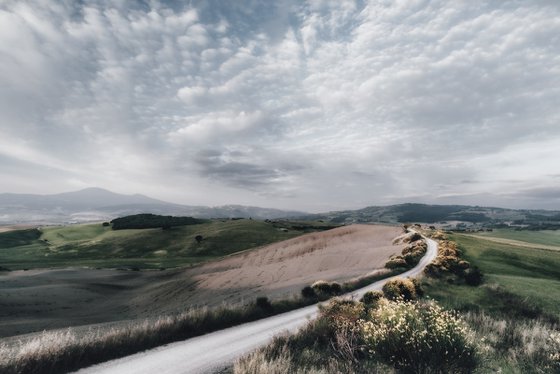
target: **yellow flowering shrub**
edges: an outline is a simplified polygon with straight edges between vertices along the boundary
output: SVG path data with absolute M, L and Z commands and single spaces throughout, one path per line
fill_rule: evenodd
M 469 331 L 463 321 L 453 313 L 445 310 L 433 302 L 422 303 L 382 300 L 377 309 L 370 310 L 368 317 L 359 323 L 368 352 L 373 357 L 390 364 L 401 371 L 414 373 L 431 372 L 453 373 L 470 372 L 476 365 L 476 350 Z

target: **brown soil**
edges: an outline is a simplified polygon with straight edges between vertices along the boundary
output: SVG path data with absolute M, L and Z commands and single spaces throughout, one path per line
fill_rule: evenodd
M 401 233 L 401 228 L 375 225 L 353 225 L 318 233 L 313 233 L 241 253 L 197 267 L 162 271 L 140 271 L 99 270 L 78 268 L 28 271 L 16 271 L 0 275 L 0 337 L 4 337 L 51 329 L 140 318 L 179 311 L 192 306 L 216 306 L 224 303 L 233 304 L 252 302 L 256 296 L 264 295 L 273 298 L 283 298 L 298 294 L 303 287 L 317 280 L 336 280 L 341 282 L 376 271 L 383 271 L 383 265 L 391 254 L 400 253 L 403 245 L 392 245 L 392 239 Z

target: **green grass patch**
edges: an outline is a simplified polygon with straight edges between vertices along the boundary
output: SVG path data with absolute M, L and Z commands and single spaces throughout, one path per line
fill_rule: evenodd
M 0 234 L 0 248 L 9 248 L 21 246 L 31 245 L 41 236 L 41 232 L 37 229 L 27 229 L 23 230 L 9 231 Z
M 81 266 L 109 268 L 120 267 L 147 269 L 165 268 L 191 265 L 271 243 L 292 238 L 307 232 L 321 229 L 313 225 L 307 226 L 298 224 L 296 229 L 284 222 L 280 225 L 276 223 L 245 219 L 237 220 L 212 220 L 205 223 L 171 228 L 114 230 L 101 224 L 76 225 L 61 227 L 48 227 L 37 230 L 20 230 L 0 234 L 0 266 L 13 270 L 24 269 Z
M 449 238 L 456 242 L 463 253 L 463 257 L 473 265 L 480 268 L 485 277 L 485 283 L 480 287 L 471 287 L 466 285 L 458 284 L 451 278 L 440 280 L 425 280 L 426 293 L 447 307 L 465 311 L 484 311 L 506 315 L 517 314 L 521 316 L 532 318 L 542 317 L 546 319 L 560 319 L 560 304 L 556 301 L 560 299 L 560 252 L 535 248 L 519 247 L 509 244 L 498 243 L 462 234 L 452 234 Z
M 514 240 L 537 244 L 555 246 L 560 246 L 560 230 L 541 230 L 537 231 L 529 230 L 500 229 L 495 229 L 491 232 L 483 232 L 477 233 L 477 235 Z

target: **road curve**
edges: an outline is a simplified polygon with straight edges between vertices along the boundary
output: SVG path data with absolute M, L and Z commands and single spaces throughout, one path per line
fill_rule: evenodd
M 227 367 L 237 358 L 267 343 L 276 335 L 287 332 L 291 333 L 295 332 L 309 321 L 317 316 L 319 303 L 307 307 L 256 321 L 229 328 L 179 342 L 169 344 L 146 351 L 79 370 L 76 374 L 121 374 L 125 373 L 144 374 L 184 374 L 197 374 L 213 373 Z M 385 282 L 396 277 L 413 277 L 420 274 L 426 265 L 433 261 L 437 255 L 438 247 L 435 241 L 427 238 L 428 248 L 426 254 L 415 267 L 397 276 L 381 280 L 344 296 L 359 299 L 366 292 L 381 289 Z

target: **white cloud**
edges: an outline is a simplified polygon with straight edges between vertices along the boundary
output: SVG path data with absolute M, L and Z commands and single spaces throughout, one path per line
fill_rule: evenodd
M 66 190 L 85 183 L 134 192 L 153 193 L 164 200 L 166 196 L 191 204 L 241 203 L 303 209 L 341 208 L 398 201 L 412 197 L 427 201 L 442 198 L 466 201 L 487 192 L 496 199 L 493 205 L 512 204 L 518 191 L 535 191 L 537 197 L 525 201 L 536 206 L 546 198 L 535 189 L 553 184 L 549 175 L 560 174 L 552 156 L 560 143 L 558 100 L 560 96 L 560 8 L 553 2 L 447 2 L 319 1 L 245 2 L 196 1 L 186 6 L 153 1 L 148 4 L 98 0 L 89 2 L 13 1 L 0 4 L 0 130 L 2 134 L 3 176 L 14 175 L 7 188 L 31 190 L 42 166 L 59 170 L 40 188 Z M 36 164 L 25 172 L 14 172 L 17 162 Z M 519 186 L 507 182 L 520 179 Z

